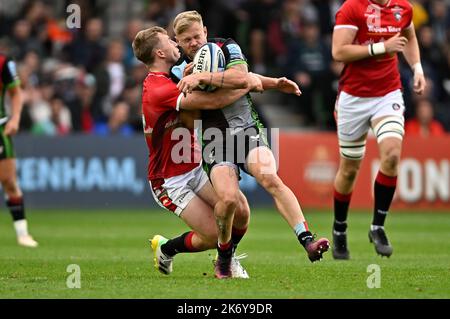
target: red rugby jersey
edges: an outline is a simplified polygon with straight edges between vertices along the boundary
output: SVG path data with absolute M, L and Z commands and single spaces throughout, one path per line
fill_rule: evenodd
M 350 28 L 358 31 L 354 40 L 354 44 L 367 45 L 371 43 L 383 42 L 403 30 L 412 26 L 412 6 L 405 0 L 389 0 L 384 6 L 370 0 L 346 0 L 336 14 L 336 18 L 335 29 L 344 28 Z M 371 57 L 357 61 L 347 63 L 341 75 L 339 84 L 340 90 L 355 96 L 364 97 L 374 97 L 383 96 L 392 91 L 401 88 L 400 75 L 398 69 L 398 59 L 397 54 L 387 54 Z
M 193 130 L 189 130 L 189 139 L 182 139 L 177 135 L 172 138 L 172 132 L 177 128 L 182 126 L 179 115 L 179 107 L 178 103 L 182 93 L 178 89 L 176 85 L 171 79 L 169 74 L 160 72 L 149 72 L 143 84 L 142 101 L 142 108 L 144 132 L 149 152 L 148 179 L 153 180 L 159 178 L 168 178 L 186 173 L 199 166 L 199 161 L 193 160 L 198 158 L 199 148 L 195 140 Z

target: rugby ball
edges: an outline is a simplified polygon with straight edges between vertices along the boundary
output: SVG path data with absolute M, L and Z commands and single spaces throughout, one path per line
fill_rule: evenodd
M 217 44 L 208 42 L 201 47 L 196 53 L 193 60 L 193 73 L 210 72 L 223 72 L 225 68 L 225 57 L 223 52 Z M 207 85 L 199 85 L 199 89 L 207 91 L 212 91 L 216 89 L 216 87 Z

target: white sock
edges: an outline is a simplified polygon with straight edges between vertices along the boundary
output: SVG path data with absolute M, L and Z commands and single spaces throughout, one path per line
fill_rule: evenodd
M 26 236 L 30 234 L 28 234 L 27 220 L 25 219 L 21 219 L 23 220 L 18 220 L 14 222 L 14 227 L 16 231 L 16 233 L 18 237 L 22 236 Z
M 371 230 L 373 231 L 379 229 L 384 229 L 384 226 L 375 225 L 371 225 Z

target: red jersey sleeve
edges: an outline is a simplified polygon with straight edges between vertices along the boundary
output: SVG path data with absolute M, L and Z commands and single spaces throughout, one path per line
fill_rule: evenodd
M 337 12 L 335 18 L 335 29 L 344 28 L 351 28 L 356 30 L 360 28 L 359 27 L 360 22 L 359 21 L 358 16 L 355 12 L 354 3 L 352 5 L 352 1 L 348 0 L 344 2 L 344 3 Z
M 405 28 L 409 28 L 412 24 L 413 20 L 412 21 L 413 17 L 413 8 L 409 2 L 408 4 L 408 8 L 406 12 L 407 20 L 408 21 L 405 27 Z

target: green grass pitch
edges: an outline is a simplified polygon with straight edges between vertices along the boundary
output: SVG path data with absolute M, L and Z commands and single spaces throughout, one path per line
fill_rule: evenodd
M 245 252 L 250 256 L 242 261 L 251 278 L 219 281 L 213 278 L 211 255 L 215 252 L 177 255 L 175 259 L 174 272 L 169 276 L 162 275 L 153 268 L 153 260 L 147 238 L 156 233 L 172 237 L 187 230 L 181 220 L 161 210 L 149 211 L 29 211 L 29 225 L 33 235 L 41 243 L 37 250 L 17 247 L 10 217 L 3 209 L 0 215 L 0 298 L 233 298 L 450 298 L 450 214 L 426 212 L 392 212 L 387 220 L 386 229 L 394 248 L 393 256 L 388 259 L 377 256 L 367 236 L 372 214 L 352 211 L 349 216 L 349 246 L 352 260 L 348 261 L 334 261 L 329 251 L 320 263 L 310 263 L 292 231 L 278 213 L 272 209 L 253 209 L 250 229 L 238 249 L 238 253 Z M 319 235 L 330 238 L 332 218 L 331 212 L 316 212 L 307 208 L 305 212 L 311 229 Z M 69 264 L 76 264 L 80 267 L 81 289 L 69 289 L 65 283 L 70 273 L 66 271 Z M 381 287 L 369 289 L 366 281 L 372 273 L 366 270 L 371 263 L 380 266 Z

